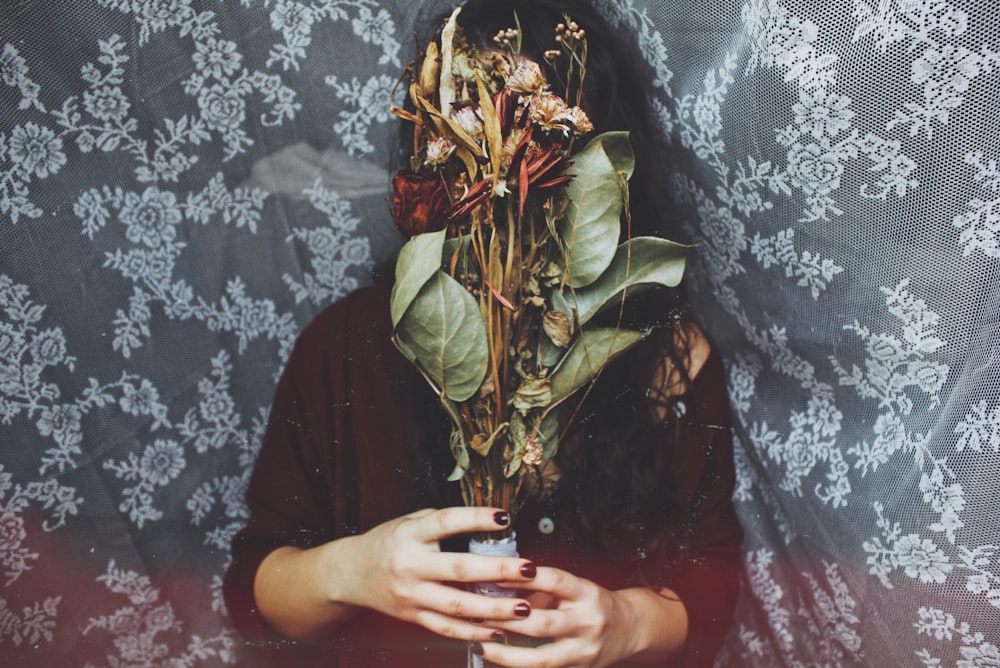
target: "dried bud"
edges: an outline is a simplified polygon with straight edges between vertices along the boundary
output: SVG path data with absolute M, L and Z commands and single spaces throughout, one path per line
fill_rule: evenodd
M 432 98 L 437 89 L 441 62 L 437 42 L 431 41 L 427 47 L 421 67 L 419 79 L 419 87 L 423 96 L 428 99 Z
M 437 176 L 420 174 L 412 171 L 401 171 L 393 176 L 393 186 L 392 218 L 397 227 L 408 237 L 431 231 L 437 231 L 444 226 L 449 204 L 445 187 Z

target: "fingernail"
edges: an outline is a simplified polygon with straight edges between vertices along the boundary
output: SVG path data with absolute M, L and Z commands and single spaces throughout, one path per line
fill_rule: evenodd
M 502 643 L 505 638 L 505 634 L 501 631 L 496 631 L 492 633 L 492 640 L 497 643 Z
M 529 605 L 525 602 L 521 602 L 516 605 L 514 609 L 515 615 L 519 617 L 526 617 L 530 615 L 531 610 Z
M 470 650 L 473 654 L 477 656 L 483 656 L 484 652 L 483 646 L 479 642 L 475 642 L 471 644 Z
M 494 515 L 494 520 L 497 525 L 506 527 L 510 521 L 510 517 L 508 513 L 503 511 L 497 511 Z
M 520 571 L 521 576 L 527 579 L 532 579 L 536 576 L 537 572 L 536 566 L 532 562 L 527 562 L 521 566 Z

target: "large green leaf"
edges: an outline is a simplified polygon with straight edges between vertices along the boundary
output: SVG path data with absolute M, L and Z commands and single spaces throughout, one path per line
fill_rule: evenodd
M 446 230 L 415 235 L 400 249 L 395 268 L 395 279 L 390 300 L 391 319 L 394 327 L 398 325 L 404 314 L 426 283 L 441 268 L 442 254 Z
M 633 330 L 609 328 L 600 328 L 583 332 L 550 377 L 552 384 L 552 399 L 549 409 L 557 405 L 593 379 L 604 365 L 646 337 L 647 333 Z
M 627 288 L 634 289 L 656 284 L 672 287 L 678 285 L 682 278 L 685 266 L 685 256 L 688 246 L 656 237 L 638 237 L 620 245 L 609 266 L 599 278 L 588 286 L 571 291 L 559 292 L 553 291 L 552 300 L 554 309 L 570 314 L 575 307 L 578 320 L 581 325 L 586 323 L 602 309 L 612 303 L 620 304 L 622 292 Z
M 430 379 L 434 381 L 450 400 L 460 402 L 470 398 L 480 387 L 487 371 L 488 349 L 486 328 L 477 301 L 464 287 L 441 270 L 437 270 L 426 283 L 405 311 L 395 330 L 401 349 L 410 353 Z
M 620 218 L 623 206 L 623 179 L 631 176 L 634 166 L 634 157 L 626 132 L 610 132 L 599 135 L 573 157 L 573 165 L 567 172 L 575 177 L 565 188 L 569 203 L 565 216 L 559 225 L 558 234 L 564 248 L 568 282 L 571 286 L 580 287 L 590 284 L 604 272 L 614 256 L 620 233 Z

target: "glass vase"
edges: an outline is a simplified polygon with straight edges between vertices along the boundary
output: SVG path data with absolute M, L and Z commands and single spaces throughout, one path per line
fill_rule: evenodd
M 516 535 L 513 531 L 510 536 L 498 539 L 489 539 L 481 541 L 474 538 L 470 539 L 468 550 L 470 554 L 506 557 L 518 557 Z M 476 593 L 494 597 L 515 598 L 518 594 L 516 589 L 505 588 L 491 582 L 479 582 L 472 585 L 472 590 Z M 495 665 L 483 660 L 483 658 L 472 653 L 470 643 L 468 653 L 468 668 L 491 668 Z

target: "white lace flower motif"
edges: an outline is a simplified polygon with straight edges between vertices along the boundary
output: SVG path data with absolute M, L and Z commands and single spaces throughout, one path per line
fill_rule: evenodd
M 315 19 L 310 7 L 291 0 L 279 0 L 270 15 L 271 24 L 274 29 L 280 31 L 284 34 L 301 35 L 308 34 Z
M 198 69 L 202 71 L 205 75 L 209 75 L 221 80 L 234 73 L 239 69 L 242 57 L 236 50 L 236 44 L 228 40 L 217 40 L 213 37 L 203 41 L 195 42 L 196 51 L 192 56 Z
M 150 248 L 155 248 L 172 242 L 176 237 L 176 227 L 181 221 L 182 215 L 173 192 L 159 190 L 151 185 L 140 196 L 133 193 L 126 194 L 125 202 L 119 214 L 120 221 L 127 226 L 126 236 L 132 243 L 141 243 Z
M 65 338 L 61 330 L 53 328 L 38 333 L 31 341 L 29 348 L 35 363 L 41 366 L 53 366 L 62 362 L 66 357 L 67 350 Z
M 382 44 L 395 39 L 395 27 L 390 15 L 383 7 L 374 15 L 367 7 L 361 7 L 357 18 L 352 20 L 352 27 L 355 34 L 363 39 L 367 43 Z
M 978 55 L 965 48 L 947 44 L 940 47 L 928 47 L 911 65 L 911 82 L 933 88 L 946 86 L 959 93 L 966 92 L 972 80 L 982 72 L 982 64 Z
M 148 379 L 143 379 L 138 388 L 132 385 L 124 385 L 122 397 L 118 401 L 123 412 L 136 416 L 143 415 L 152 415 L 159 404 L 158 391 Z
M 0 359 L 14 360 L 17 357 L 24 342 L 23 335 L 19 332 L 9 323 L 0 321 Z
M 826 195 L 840 187 L 840 179 L 844 171 L 844 166 L 834 153 L 824 146 L 825 141 L 820 144 L 794 144 L 788 152 L 788 172 L 791 183 L 800 188 L 809 196 Z
M 812 90 L 805 88 L 801 88 L 799 94 L 799 102 L 795 103 L 792 108 L 796 124 L 802 132 L 810 134 L 814 139 L 819 140 L 825 136 L 833 137 L 850 128 L 852 120 L 856 114 L 848 107 L 851 103 L 850 98 L 831 93 L 821 86 Z
M 12 44 L 6 43 L 0 55 L 0 78 L 7 86 L 16 86 L 20 83 L 27 73 L 28 69 L 25 60 L 19 54 Z
M 62 141 L 52 130 L 29 121 L 12 129 L 8 142 L 7 152 L 8 157 L 17 169 L 27 176 L 33 175 L 39 178 L 44 178 L 59 171 L 66 163 L 67 159 L 62 149 Z
M 209 128 L 224 132 L 230 130 L 238 128 L 243 122 L 245 118 L 245 103 L 238 89 L 230 86 L 216 84 L 202 91 L 198 99 L 198 104 L 201 111 L 201 115 Z
M 186 465 L 183 449 L 179 444 L 172 440 L 166 439 L 158 439 L 151 445 L 147 445 L 139 461 L 140 476 L 152 485 L 164 486 L 179 475 Z
M 964 646 L 960 648 L 960 652 L 963 658 L 956 663 L 956 668 L 1000 668 L 1000 648 L 988 642 L 983 642 L 977 646 Z
M 206 421 L 218 424 L 226 422 L 231 416 L 234 410 L 234 404 L 231 398 L 227 394 L 220 392 L 216 392 L 207 396 L 200 402 L 199 407 L 200 414 Z
M 130 102 L 118 87 L 103 86 L 93 90 L 85 91 L 83 95 L 84 108 L 94 117 L 102 121 L 119 121 L 126 116 L 130 107 Z
M 899 565 L 903 567 L 907 576 L 918 579 L 924 583 L 943 583 L 948 575 L 953 569 L 953 565 L 949 563 L 948 557 L 941 551 L 933 541 L 921 538 L 918 534 L 910 534 L 900 538 L 893 546 L 893 551 Z
M 946 485 L 943 473 L 940 468 L 935 468 L 929 477 L 925 472 L 921 477 L 919 488 L 923 495 L 924 502 L 929 503 L 934 510 L 939 513 L 950 511 L 956 514 L 961 513 L 964 509 L 965 502 L 963 489 L 960 483 Z
M 7 509 L 0 517 L 0 549 L 4 548 L 9 549 L 19 545 L 26 537 L 23 520 L 21 516 Z
M 711 135 L 715 135 L 721 132 L 721 112 L 718 102 L 712 97 L 708 95 L 698 97 L 694 104 L 692 112 L 696 125 L 706 134 Z
M 383 123 L 391 118 L 390 106 L 388 102 L 395 82 L 385 74 L 369 79 L 362 87 L 358 96 L 358 107 L 366 112 L 366 117 L 373 121 Z
M 77 406 L 70 404 L 60 404 L 43 409 L 36 424 L 39 432 L 42 436 L 53 436 L 60 440 L 64 439 L 80 432 L 82 415 L 81 411 Z

